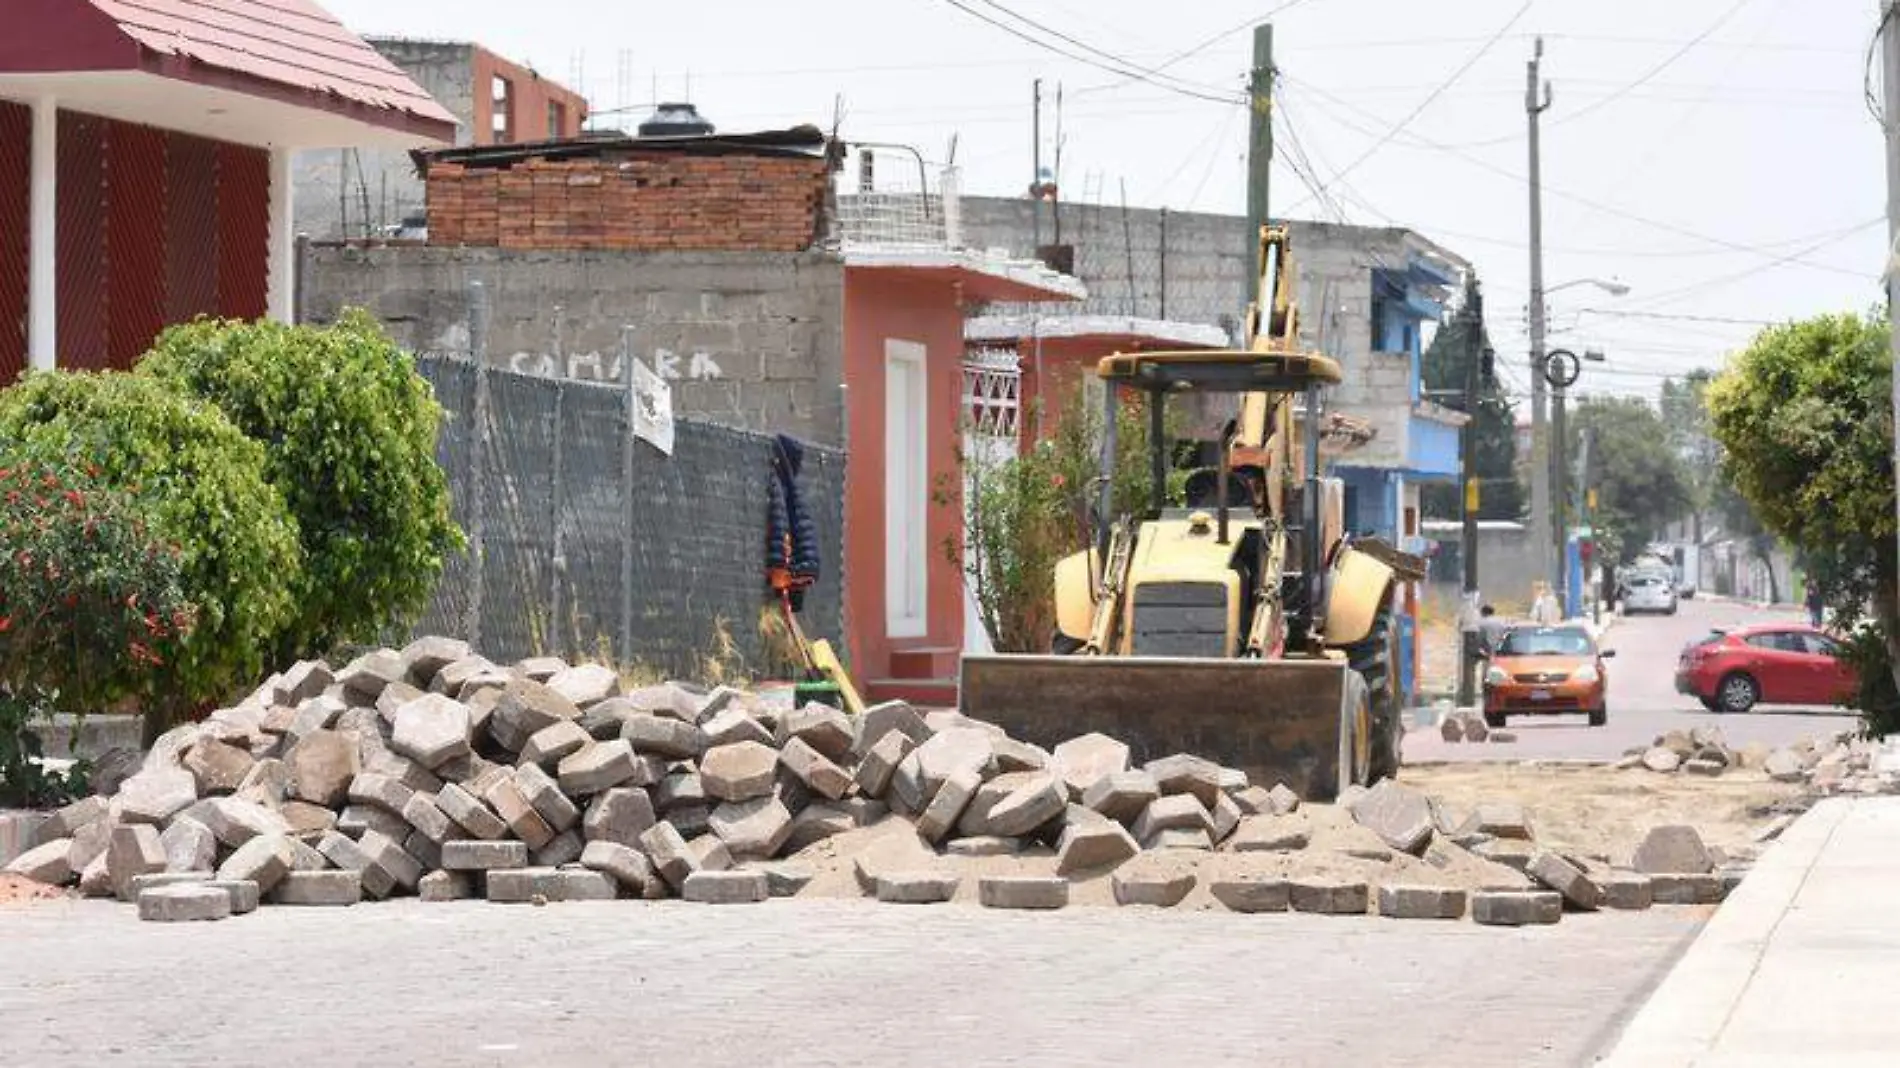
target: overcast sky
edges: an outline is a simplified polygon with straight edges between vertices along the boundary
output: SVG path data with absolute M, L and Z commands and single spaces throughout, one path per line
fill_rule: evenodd
M 1864 57 L 1877 20 L 1874 0 L 1341 0 L 715 0 L 678 4 L 559 0 L 320 0 L 358 32 L 473 40 L 583 90 L 600 110 L 687 97 L 724 131 L 829 123 L 841 95 L 845 137 L 915 144 L 933 162 L 946 159 L 954 135 L 966 192 L 1015 196 L 1031 180 L 1031 80 L 1064 87 L 1062 188 L 1116 202 L 1124 180 L 1131 205 L 1242 213 L 1247 112 L 1235 104 L 1250 60 L 1249 24 L 1273 13 L 1281 120 L 1297 135 L 1316 180 L 1297 174 L 1283 128 L 1270 197 L 1275 215 L 1409 226 L 1474 262 L 1486 287 L 1491 331 L 1510 381 L 1524 382 L 1528 226 L 1524 86 L 1533 37 L 1542 33 L 1554 102 L 1544 116 L 1546 285 L 1609 277 L 1632 287 L 1620 300 L 1584 285 L 1551 295 L 1553 344 L 1604 349 L 1610 362 L 1587 370 L 1586 388 L 1650 394 L 1661 375 L 1718 363 L 1756 327 L 1712 320 L 1768 320 L 1868 307 L 1881 299 L 1885 190 L 1881 130 L 1864 97 Z M 1051 52 L 958 9 L 962 6 L 1058 48 L 1140 76 L 1128 78 Z M 1045 162 L 1054 144 L 1053 100 L 1044 122 Z

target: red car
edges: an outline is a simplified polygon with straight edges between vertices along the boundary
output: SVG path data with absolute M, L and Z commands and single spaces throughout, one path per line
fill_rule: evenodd
M 1752 625 L 1713 632 L 1682 650 L 1676 677 L 1677 692 L 1695 696 L 1710 711 L 1744 713 L 1758 703 L 1827 706 L 1850 704 L 1858 690 L 1857 676 L 1836 639 L 1806 624 L 1781 623 Z

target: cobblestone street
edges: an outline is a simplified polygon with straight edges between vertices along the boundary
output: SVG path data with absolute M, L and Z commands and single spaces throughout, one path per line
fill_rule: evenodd
M 1090 909 L 1021 916 L 956 906 L 906 908 L 861 902 L 787 901 L 732 908 L 622 902 L 525 907 L 403 901 L 335 910 L 279 908 L 212 925 L 139 924 L 127 906 L 77 901 L 0 911 L 0 1018 L 8 1021 L 0 1064 L 251 1065 L 729 1065 L 1224 1064 L 1587 1065 L 1708 915 L 1700 907 L 1568 916 L 1556 928 L 1505 930 L 1452 922 Z

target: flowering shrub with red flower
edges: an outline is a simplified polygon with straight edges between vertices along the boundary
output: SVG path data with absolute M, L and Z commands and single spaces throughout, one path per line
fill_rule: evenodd
M 183 589 L 179 551 L 155 538 L 132 492 L 101 485 L 94 468 L 9 458 L 0 451 L 0 686 L 16 697 L 31 695 L 46 708 L 82 713 L 97 710 L 128 695 L 147 692 L 155 673 L 194 624 L 194 610 Z

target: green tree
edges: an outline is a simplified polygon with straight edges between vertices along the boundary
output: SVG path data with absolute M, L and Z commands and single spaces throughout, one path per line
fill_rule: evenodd
M 1670 446 L 1668 430 L 1656 409 L 1640 399 L 1624 397 L 1588 397 L 1578 404 L 1569 419 L 1569 456 L 1580 457 L 1584 433 L 1592 434 L 1588 483 L 1599 495 L 1594 523 L 1612 533 L 1621 563 L 1630 561 L 1661 534 L 1669 521 L 1689 508 L 1691 496 L 1680 458 Z
M 450 518 L 447 480 L 436 459 L 437 435 L 443 416 L 430 385 L 372 317 L 352 308 L 329 328 L 201 320 L 166 330 L 137 372 L 205 399 L 266 450 L 266 478 L 284 495 L 297 524 L 307 565 L 295 590 L 298 616 L 278 640 L 275 653 L 281 661 L 327 653 L 339 642 L 369 642 L 387 628 L 404 626 L 427 605 L 448 555 L 463 547 L 462 534 Z
M 1494 377 L 1483 385 L 1472 426 L 1476 436 L 1476 476 L 1482 480 L 1478 518 L 1488 520 L 1519 520 L 1525 511 L 1523 488 L 1516 476 L 1517 457 L 1514 407 Z M 1469 326 L 1458 317 L 1440 328 L 1421 362 L 1421 383 L 1435 402 L 1463 412 L 1467 365 L 1470 354 Z M 1427 518 L 1462 518 L 1462 486 L 1455 484 L 1428 484 L 1421 487 L 1421 506 Z M 1490 346 L 1486 337 L 1482 347 Z
M 194 627 L 164 664 L 156 667 L 145 723 L 148 740 L 182 714 L 257 681 L 271 646 L 295 617 L 294 591 L 300 587 L 303 564 L 295 524 L 279 491 L 265 480 L 265 448 L 241 434 L 216 408 L 169 388 L 157 379 L 121 373 L 53 372 L 33 375 L 0 394 L 0 436 L 11 458 L 48 465 L 86 466 L 103 488 L 121 489 L 137 497 L 160 544 L 176 545 L 184 600 L 197 607 Z
M 1709 407 L 1715 436 L 1726 451 L 1725 471 L 1766 532 L 1784 538 L 1806 564 L 1843 630 L 1853 631 L 1863 619 L 1875 625 L 1859 633 L 1854 649 L 1862 681 L 1860 708 L 1877 732 L 1900 729 L 1900 689 L 1895 686 L 1896 639 L 1900 634 L 1892 446 L 1890 326 L 1883 317 L 1836 314 L 1764 329 L 1709 389 Z
M 1689 495 L 1689 508 L 1696 542 L 1702 540 L 1705 519 L 1715 508 L 1718 488 L 1723 484 L 1721 447 L 1712 434 L 1706 401 L 1707 390 L 1715 375 L 1705 368 L 1689 372 L 1682 380 L 1665 379 L 1661 386 L 1659 403 L 1670 446 L 1681 460 L 1684 483 Z

